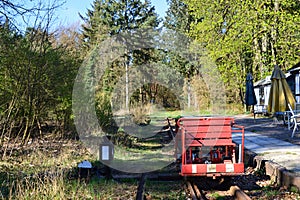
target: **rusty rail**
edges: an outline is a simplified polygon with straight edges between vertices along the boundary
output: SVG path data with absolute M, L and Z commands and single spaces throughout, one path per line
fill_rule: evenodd
M 251 200 L 251 198 L 246 194 L 237 186 L 231 186 L 229 191 L 232 196 L 234 196 L 236 200 Z
M 189 191 L 189 195 L 192 200 L 207 200 L 207 199 L 204 194 L 206 192 L 204 192 L 198 188 L 198 187 L 195 183 L 188 181 L 186 183 L 187 190 Z M 250 200 L 252 199 L 237 186 L 231 186 L 228 192 L 232 198 L 232 199 L 239 200 Z
M 191 196 L 192 200 L 203 200 L 206 198 L 203 198 L 202 194 L 197 185 L 193 183 L 192 183 L 189 181 L 187 181 L 186 184 Z

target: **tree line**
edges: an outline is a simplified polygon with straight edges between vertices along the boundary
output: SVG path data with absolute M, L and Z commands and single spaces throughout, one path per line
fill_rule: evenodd
M 55 10 L 64 3 L 57 0 L 47 5 L 36 3 L 29 7 L 10 1 L 0 0 L 0 119 L 0 144 L 21 141 L 24 145 L 31 138 L 42 136 L 46 132 L 53 132 L 60 137 L 75 136 L 74 117 L 72 110 L 72 91 L 78 71 L 85 59 L 96 48 L 109 38 L 125 33 L 133 33 L 138 29 L 145 29 L 160 33 L 175 47 L 181 43 L 198 44 L 199 48 L 190 49 L 191 55 L 204 55 L 214 62 L 225 90 L 226 103 L 243 105 L 246 73 L 251 72 L 256 80 L 263 78 L 271 73 L 275 64 L 285 70 L 299 62 L 300 35 L 298 26 L 300 21 L 300 2 L 291 0 L 257 1 L 236 1 L 222 0 L 204 1 L 182 0 L 168 0 L 169 7 L 164 19 L 160 18 L 149 0 L 94 0 L 91 9 L 80 15 L 84 22 L 70 27 L 60 27 L 51 32 L 51 25 Z M 100 80 L 96 83 L 95 102 L 96 111 L 100 125 L 108 129 L 114 126 L 112 108 L 126 113 L 132 109 L 137 117 L 142 112 L 139 108 L 149 104 L 158 104 L 166 109 L 175 110 L 184 107 L 201 110 L 209 110 L 211 106 L 209 88 L 205 78 L 209 70 L 201 71 L 204 63 L 194 62 L 170 50 L 153 46 L 146 48 L 129 48 L 127 39 L 122 38 L 122 42 L 127 48 L 124 53 L 108 63 Z M 154 69 L 158 69 L 162 66 L 166 67 L 166 73 L 159 74 L 161 79 L 168 79 L 173 69 L 184 77 L 180 96 L 176 95 L 172 89 L 154 82 L 145 82 L 134 91 L 130 91 L 133 68 L 150 63 L 157 68 L 151 68 L 142 73 L 155 74 Z M 34 22 L 25 20 L 23 24 L 28 26 L 22 31 L 15 20 L 29 15 L 33 16 Z M 125 80 L 116 99 L 113 95 L 121 77 Z M 171 37 L 165 29 L 180 33 L 183 37 Z M 119 108 L 113 108 L 114 97 L 118 103 Z M 143 75 L 137 73 L 133 75 L 138 77 Z

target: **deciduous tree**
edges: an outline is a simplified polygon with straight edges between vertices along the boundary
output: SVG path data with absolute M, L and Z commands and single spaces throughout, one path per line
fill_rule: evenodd
M 279 64 L 283 69 L 287 69 L 297 62 L 299 58 L 299 34 L 298 25 L 300 21 L 299 8 L 300 2 L 291 0 L 277 1 L 270 2 L 262 0 L 257 2 L 249 1 L 205 1 L 185 0 L 184 2 L 188 5 L 190 14 L 196 19 L 191 26 L 191 36 L 195 38 L 208 50 L 211 57 L 217 62 L 219 70 L 226 85 L 229 102 L 241 102 L 243 92 L 245 79 L 247 72 L 253 72 L 255 80 L 262 78 L 270 74 L 273 68 L 274 64 Z

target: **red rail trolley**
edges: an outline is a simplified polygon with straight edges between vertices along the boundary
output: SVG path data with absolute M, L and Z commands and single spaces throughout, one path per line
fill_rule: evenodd
M 213 177 L 234 176 L 244 174 L 244 127 L 235 125 L 233 117 L 183 117 L 178 120 L 177 124 L 179 128 L 175 141 L 176 155 L 181 164 L 180 169 L 180 174 L 183 176 L 200 176 Z M 241 134 L 241 144 L 237 144 L 232 141 L 232 132 L 236 132 Z

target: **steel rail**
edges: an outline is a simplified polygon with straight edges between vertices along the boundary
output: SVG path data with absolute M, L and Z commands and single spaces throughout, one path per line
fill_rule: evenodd
M 252 199 L 237 186 L 231 186 L 229 191 L 231 195 L 235 197 L 236 200 L 250 200 Z

